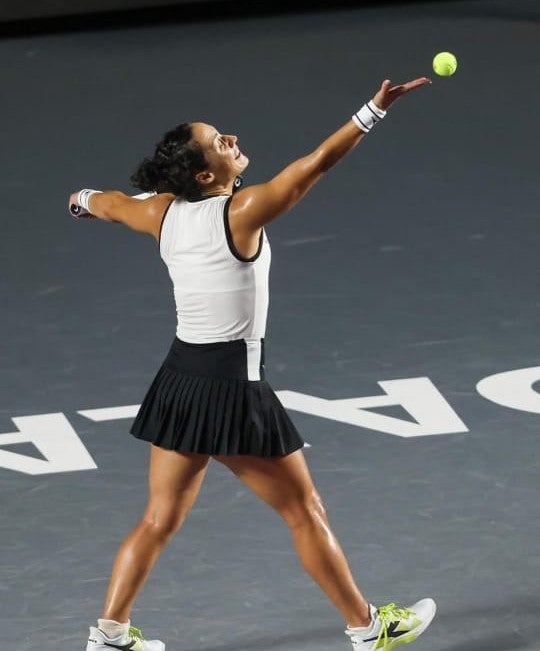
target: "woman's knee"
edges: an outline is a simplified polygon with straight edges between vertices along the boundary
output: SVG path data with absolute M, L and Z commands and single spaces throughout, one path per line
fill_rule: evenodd
M 144 513 L 140 524 L 146 529 L 146 533 L 164 543 L 168 542 L 181 527 L 188 513 L 181 510 L 165 510 L 158 508 L 153 508 L 150 504 Z
M 325 508 L 321 498 L 317 491 L 313 490 L 297 499 L 284 504 L 282 509 L 280 509 L 280 513 L 287 523 L 290 528 L 296 528 L 301 526 L 318 524 L 327 522 Z

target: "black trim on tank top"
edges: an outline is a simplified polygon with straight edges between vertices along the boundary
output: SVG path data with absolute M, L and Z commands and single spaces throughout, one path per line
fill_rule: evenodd
M 232 253 L 234 257 L 243 262 L 253 262 L 257 260 L 261 254 L 264 236 L 264 230 L 261 229 L 258 248 L 254 256 L 247 258 L 244 257 L 239 253 L 234 245 L 229 223 L 229 208 L 232 197 L 231 195 L 227 201 L 226 201 L 223 214 L 226 237 L 230 252 Z
M 163 215 L 161 221 L 159 232 L 158 244 L 158 248 L 161 249 L 161 237 L 163 225 L 166 217 L 169 211 L 169 210 L 176 199 L 175 197 L 169 204 L 165 210 Z
M 189 203 L 195 203 L 211 199 L 213 199 L 224 196 L 233 196 L 224 193 L 222 194 L 210 195 L 206 196 L 202 196 L 198 198 L 194 199 L 184 199 Z

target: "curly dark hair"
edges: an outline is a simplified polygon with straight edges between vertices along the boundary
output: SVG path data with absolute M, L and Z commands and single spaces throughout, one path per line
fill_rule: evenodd
M 197 173 L 206 169 L 208 165 L 201 147 L 198 142 L 192 142 L 192 128 L 191 123 L 182 123 L 165 134 L 161 140 L 157 143 L 153 157 L 148 157 L 144 159 L 130 179 L 132 184 L 143 191 L 170 192 L 189 200 L 195 200 L 201 198 L 200 186 L 194 178 Z

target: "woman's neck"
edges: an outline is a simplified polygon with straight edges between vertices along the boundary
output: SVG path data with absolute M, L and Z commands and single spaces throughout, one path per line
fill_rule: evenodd
M 207 198 L 217 196 L 228 195 L 232 195 L 233 191 L 234 183 L 234 179 L 226 184 L 221 184 L 213 186 L 215 187 L 207 188 L 205 191 L 201 192 L 201 196 Z

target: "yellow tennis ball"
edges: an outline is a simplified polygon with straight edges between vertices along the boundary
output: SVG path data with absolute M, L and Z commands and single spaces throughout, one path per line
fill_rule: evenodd
M 457 59 L 452 53 L 448 52 L 440 52 L 434 57 L 433 62 L 433 69 L 435 73 L 441 76 L 449 76 L 453 75 L 457 68 Z

